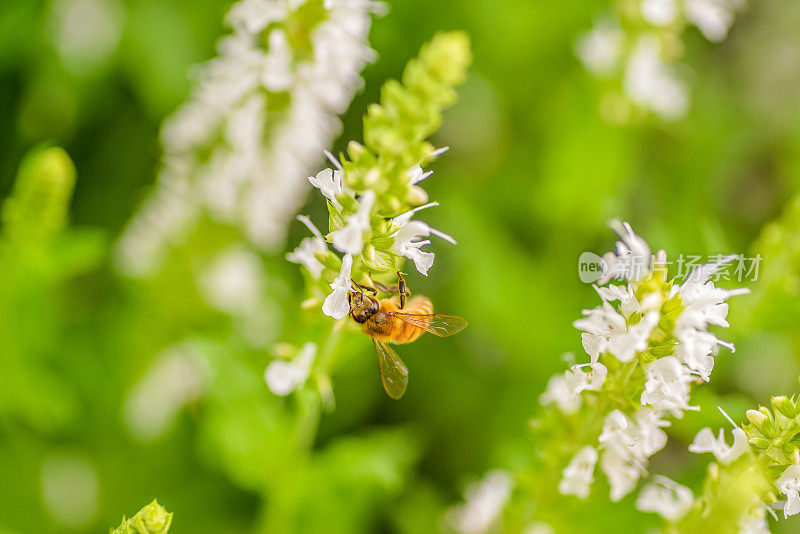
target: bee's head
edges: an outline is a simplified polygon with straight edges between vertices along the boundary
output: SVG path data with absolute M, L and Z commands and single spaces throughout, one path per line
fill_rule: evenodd
M 350 291 L 350 313 L 355 322 L 362 324 L 379 311 L 379 302 L 375 298 L 356 291 Z

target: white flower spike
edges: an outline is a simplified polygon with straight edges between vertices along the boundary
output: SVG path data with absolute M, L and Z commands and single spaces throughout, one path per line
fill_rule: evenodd
M 328 295 L 323 303 L 322 310 L 324 314 L 338 320 L 347 316 L 350 312 L 349 295 L 351 288 L 351 272 L 353 261 L 352 255 L 346 254 L 342 259 L 340 274 L 330 285 L 332 292 Z
M 309 182 L 303 179 L 319 166 L 319 155 L 341 132 L 339 117 L 363 83 L 359 71 L 376 56 L 366 43 L 372 14 L 381 10 L 381 4 L 365 0 L 329 2 L 323 18 L 302 40 L 305 53 L 297 54 L 297 43 L 287 38 L 285 27 L 302 0 L 240 0 L 232 5 L 225 22 L 233 30 L 218 42 L 218 55 L 197 67 L 190 99 L 165 121 L 160 136 L 164 156 L 157 187 L 122 236 L 114 260 L 123 271 L 137 277 L 153 276 L 168 261 L 170 250 L 186 241 L 186 237 L 206 215 L 221 223 L 237 227 L 258 248 L 271 251 L 282 246 L 288 222 L 305 201 Z M 310 180 L 332 203 L 343 186 L 341 168 L 313 175 Z M 276 115 L 267 107 L 265 91 L 286 93 L 286 108 Z

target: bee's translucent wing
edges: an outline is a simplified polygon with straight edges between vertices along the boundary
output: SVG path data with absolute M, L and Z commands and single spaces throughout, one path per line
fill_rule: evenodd
M 392 315 L 405 322 L 417 327 L 421 328 L 430 333 L 442 337 L 447 337 L 461 332 L 468 324 L 466 320 L 458 316 L 442 314 L 408 314 L 400 312 L 394 312 Z
M 406 366 L 394 350 L 389 347 L 386 343 L 379 341 L 373 339 L 379 364 L 382 382 L 386 392 L 392 399 L 400 399 L 404 394 L 407 388 L 408 380 L 408 370 Z

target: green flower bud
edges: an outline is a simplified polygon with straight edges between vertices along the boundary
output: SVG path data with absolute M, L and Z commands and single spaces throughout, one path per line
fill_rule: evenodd
M 426 204 L 429 199 L 427 192 L 422 188 L 417 185 L 410 187 L 406 195 L 405 200 L 408 204 L 413 205 L 419 205 Z
M 796 407 L 794 403 L 788 397 L 784 396 L 776 396 L 771 399 L 773 410 L 783 415 L 789 419 L 793 419 L 797 415 L 796 411 Z
M 748 443 L 755 448 L 759 450 L 764 450 L 771 446 L 771 441 L 763 437 L 753 437 L 748 440 Z
M 749 421 L 754 425 L 758 427 L 767 419 L 767 416 L 761 412 L 756 410 L 751 409 L 746 411 L 746 416 Z
M 347 150 L 351 160 L 355 161 L 359 159 L 363 155 L 365 154 L 365 150 L 363 146 L 356 141 L 350 141 L 347 146 Z
M 781 449 L 773 446 L 770 446 L 766 451 L 767 456 L 775 462 L 780 464 L 784 464 L 789 461 L 785 454 L 783 453 Z
M 663 344 L 652 346 L 649 350 L 650 353 L 657 358 L 673 355 L 675 351 L 675 345 L 671 343 L 669 344 Z
M 138 513 L 128 520 L 123 519 L 122 524 L 116 529 L 112 531 L 112 534 L 166 534 L 169 530 L 172 520 L 172 514 L 167 512 L 155 499 L 148 505 L 141 509 Z

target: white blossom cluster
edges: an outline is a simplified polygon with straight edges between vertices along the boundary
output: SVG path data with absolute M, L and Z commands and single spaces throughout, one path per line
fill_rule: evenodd
M 610 268 L 620 264 L 645 265 L 645 269 L 621 270 L 628 284 L 595 287 L 603 303 L 598 307 L 583 311 L 584 317 L 574 323 L 582 332 L 582 344 L 591 362 L 572 366 L 567 372 L 553 377 L 539 400 L 543 405 L 553 404 L 564 414 L 573 414 L 583 407 L 585 392 L 592 392 L 599 400 L 586 410 L 605 406 L 606 386 L 640 392 L 634 401 L 640 405 L 637 410 L 607 409 L 597 444 L 589 444 L 578 451 L 563 472 L 559 492 L 583 498 L 588 497 L 597 462 L 609 481 L 611 499 L 617 501 L 632 491 L 647 472 L 648 458 L 665 446 L 668 437 L 662 428 L 669 426 L 668 415 L 682 417 L 684 410 L 698 409 L 689 403 L 692 382 L 707 381 L 713 366 L 717 346 L 734 348 L 707 330 L 710 325 L 727 326 L 728 298 L 747 291 L 717 288 L 709 278 L 734 256 L 697 267 L 680 286 L 667 281 L 663 269 L 666 256 L 662 250 L 658 252 L 653 263 L 650 246 L 627 225 L 614 221 L 613 226 L 621 238 L 614 253 L 604 256 L 604 261 Z M 655 495 L 674 494 L 679 502 L 667 515 L 676 515 L 678 509 L 684 509 L 685 493 L 662 480 L 642 497 L 645 508 Z M 707 429 L 701 433 L 693 446 L 696 452 L 710 451 L 725 456 L 725 445 L 715 442 Z M 612 357 L 616 361 L 614 368 L 619 370 L 612 376 L 601 358 L 608 364 Z M 735 454 L 740 454 L 741 436 L 736 433 Z
M 122 271 L 133 276 L 145 276 L 158 270 L 171 247 L 181 244 L 204 213 L 217 221 L 237 226 L 254 245 L 266 251 L 282 244 L 287 224 L 303 200 L 308 187 L 305 177 L 317 165 L 320 155 L 342 128 L 336 114 L 342 113 L 363 83 L 359 74 L 366 63 L 375 57 L 366 41 L 372 13 L 382 12 L 383 4 L 369 0 L 324 0 L 305 0 L 241 0 L 231 8 L 225 21 L 234 31 L 218 42 L 218 56 L 196 68 L 191 99 L 166 120 L 161 133 L 163 161 L 155 189 L 122 237 L 117 250 L 117 263 Z M 308 31 L 310 43 L 294 42 Z
M 348 294 L 352 287 L 351 279 L 354 260 L 363 254 L 368 243 L 366 238 L 372 235 L 375 218 L 381 219 L 377 214 L 377 194 L 375 190 L 367 189 L 357 191 L 347 186 L 344 177 L 345 170 L 332 154 L 325 152 L 335 168 L 323 170 L 307 179 L 337 210 L 346 196 L 351 203 L 358 206 L 356 210 L 345 218 L 343 226 L 330 232 L 328 239 L 335 250 L 343 254 L 338 276 L 330 284 L 330 292 L 325 299 L 322 306 L 323 313 L 336 319 L 341 319 L 347 316 L 350 310 Z M 438 202 L 431 202 L 393 217 L 387 222 L 389 243 L 383 253 L 410 259 L 421 274 L 426 275 L 434 262 L 435 254 L 421 248 L 431 243 L 429 236 L 435 236 L 453 244 L 457 243 L 452 237 L 419 220 L 412 220 L 417 211 L 431 207 L 438 206 Z M 326 239 L 307 217 L 301 215 L 300 219 L 309 229 L 314 236 L 305 238 L 295 250 L 287 255 L 287 260 L 303 265 L 314 278 L 319 278 L 324 268 L 320 258 L 328 254 Z M 427 195 L 417 184 L 432 174 L 432 170 L 424 172 L 418 164 L 406 171 L 409 185 L 419 188 L 425 199 Z M 436 157 L 448 150 L 444 148 L 433 151 L 429 156 Z
M 618 80 L 622 86 L 605 99 L 604 115 L 614 121 L 624 120 L 625 113 L 620 111 L 619 102 L 626 102 L 639 109 L 651 112 L 665 120 L 675 120 L 685 115 L 689 105 L 689 90 L 682 76 L 677 61 L 683 53 L 682 35 L 688 25 L 696 27 L 708 41 L 718 43 L 725 39 L 734 21 L 736 12 L 744 8 L 744 0 L 639 0 L 632 2 L 620 2 L 612 15 L 601 18 L 592 29 L 580 37 L 576 44 L 576 54 L 587 70 L 601 78 Z

